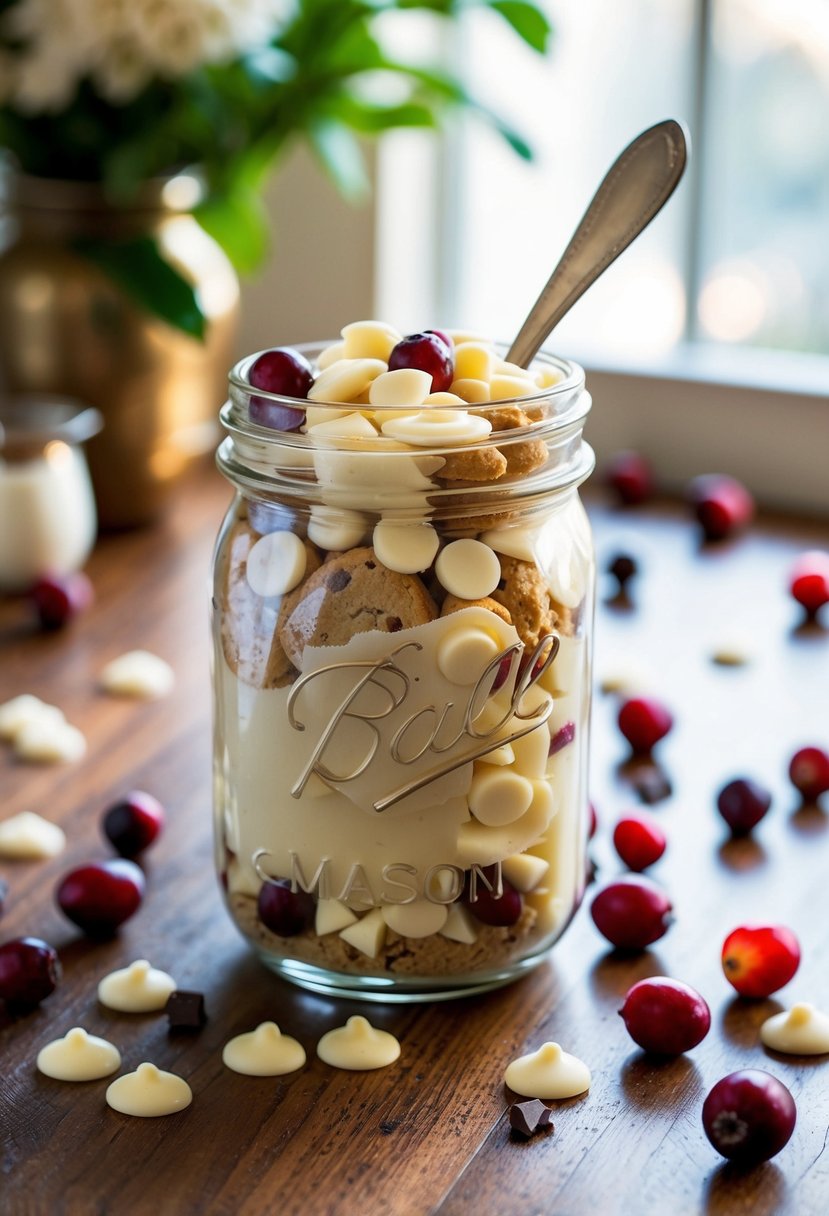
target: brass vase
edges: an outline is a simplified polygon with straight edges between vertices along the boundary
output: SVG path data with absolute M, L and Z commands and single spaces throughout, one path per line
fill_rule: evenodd
M 191 460 L 215 447 L 217 411 L 225 395 L 226 371 L 232 359 L 239 300 L 238 280 L 224 253 L 189 214 L 202 195 L 197 175 L 186 173 L 148 182 L 127 206 L 112 206 L 96 184 L 9 176 L 0 257 L 0 379 L 8 391 L 62 394 L 98 408 L 104 419 L 103 431 L 89 443 L 88 457 L 101 525 L 112 529 L 150 523 L 161 515 L 169 490 Z M 186 334 L 139 307 L 101 270 L 72 249 L 76 238 L 122 239 L 141 235 L 154 236 L 168 261 L 194 286 L 208 323 L 203 341 Z

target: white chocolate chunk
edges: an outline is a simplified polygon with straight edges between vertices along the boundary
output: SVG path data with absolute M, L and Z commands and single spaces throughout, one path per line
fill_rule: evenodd
M 525 1097 L 544 1099 L 563 1099 L 576 1096 L 587 1091 L 591 1083 L 590 1071 L 584 1063 L 576 1057 L 563 1051 L 557 1043 L 548 1042 L 536 1051 L 515 1060 L 507 1067 L 504 1078 L 506 1085 L 515 1093 Z
M 160 1010 L 164 1008 L 171 993 L 176 990 L 176 982 L 169 974 L 152 967 L 148 961 L 142 959 L 134 962 L 127 967 L 111 972 L 99 982 L 97 992 L 99 1001 L 108 1008 L 122 1012 L 140 1013 Z
M 0 706 L 0 739 L 14 740 L 19 731 L 32 722 L 41 720 L 64 721 L 64 714 L 56 707 L 48 704 L 31 694 L 21 694 Z
M 528 370 L 515 363 L 499 358 L 494 361 L 493 375 L 504 375 L 522 378 L 533 378 Z
M 544 366 L 535 372 L 534 379 L 539 388 L 543 389 L 547 389 L 564 380 L 564 374 L 560 369 L 549 366 Z
M 351 402 L 370 385 L 371 381 L 387 370 L 387 365 L 383 360 L 368 358 L 348 359 L 342 358 L 330 365 L 320 372 L 308 393 L 308 401 L 343 403 Z
M 820 1055 L 829 1053 L 829 1016 L 808 1003 L 798 1003 L 790 1010 L 774 1015 L 763 1022 L 760 1031 L 761 1040 L 765 1046 L 782 1053 L 797 1055 Z
M 345 345 L 344 341 L 334 343 L 323 349 L 317 358 L 317 367 L 321 372 L 345 356 Z
M 261 881 L 253 871 L 242 865 L 238 858 L 230 857 L 227 866 L 227 888 L 230 893 L 237 893 L 247 895 L 255 899 L 257 898 L 262 885 Z
M 367 522 L 364 516 L 358 512 L 346 509 L 334 508 L 315 504 L 311 509 L 307 533 L 310 540 L 321 548 L 336 551 L 344 551 L 360 544 L 367 531 Z
M 502 871 L 505 878 L 518 890 L 523 893 L 527 893 L 536 889 L 539 885 L 549 869 L 549 862 L 531 854 L 523 853 L 513 855 L 505 859 L 502 864 Z
M 513 823 L 527 812 L 533 800 L 534 792 L 531 781 L 508 768 L 488 765 L 479 766 L 476 762 L 468 796 L 470 811 L 480 823 L 495 827 Z
M 749 664 L 753 658 L 753 654 L 751 644 L 740 638 L 729 638 L 719 640 L 717 644 L 712 647 L 711 658 L 714 663 L 721 666 L 741 666 Z
M 484 342 L 476 341 L 456 342 L 454 353 L 454 375 L 457 380 L 477 380 L 489 384 L 492 378 L 495 359 L 493 348 Z
M 450 593 L 462 599 L 475 600 L 487 598 L 497 586 L 501 576 L 500 562 L 494 552 L 486 545 L 474 539 L 462 539 L 450 543 L 441 551 L 436 564 L 436 574 L 442 586 Z
M 340 408 L 330 405 L 322 405 L 318 406 L 310 405 L 306 407 L 306 430 L 325 422 L 335 419 L 344 417 L 353 412 L 352 408 Z M 304 453 L 310 457 L 310 463 L 313 464 L 313 453 Z
M 387 1032 L 373 1028 L 366 1018 L 356 1015 L 348 1019 L 346 1025 L 327 1032 L 320 1040 L 317 1049 L 318 1057 L 330 1066 L 355 1071 L 370 1070 L 390 1065 L 398 1059 L 400 1054 L 400 1044 L 394 1036 Z
M 536 553 L 535 546 L 538 532 L 537 528 L 518 527 L 516 528 L 490 529 L 478 538 L 496 552 L 525 561 L 536 562 Z
M 47 1076 L 57 1080 L 81 1082 L 99 1079 L 115 1072 L 121 1066 L 121 1057 L 117 1048 L 106 1040 L 89 1034 L 82 1028 L 76 1027 L 68 1031 L 66 1035 L 47 1044 L 38 1052 L 36 1063 L 38 1070 Z
M 454 380 L 450 387 L 450 391 L 468 404 L 482 404 L 490 401 L 489 384 L 482 380 L 466 378 Z
M 100 676 L 100 683 L 105 690 L 115 695 L 133 697 L 143 699 L 158 699 L 168 694 L 173 688 L 175 677 L 172 669 L 168 663 L 149 651 L 139 649 L 125 653 L 108 663 L 103 669 Z
M 343 903 L 335 899 L 321 899 L 317 901 L 315 916 L 315 931 L 318 936 L 323 936 L 329 933 L 337 932 L 351 925 L 356 924 L 358 919 L 354 912 Z
M 38 763 L 51 763 L 72 762 L 81 758 L 86 753 L 86 740 L 81 731 L 64 721 L 41 718 L 37 718 L 18 731 L 14 740 L 14 749 L 17 756 L 27 761 Z
M 429 447 L 472 443 L 486 438 L 491 432 L 491 423 L 482 417 L 470 414 L 463 409 L 442 409 L 435 407 L 417 413 L 384 421 L 381 428 L 383 435 L 417 446 Z
M 374 439 L 378 433 L 372 422 L 359 412 L 349 412 L 347 414 L 308 426 L 307 431 L 315 440 L 327 438 Z
M 385 905 L 382 910 L 386 925 L 401 936 L 409 938 L 424 938 L 441 931 L 449 914 L 445 905 L 422 899 L 403 904 Z
M 472 944 L 477 940 L 478 932 L 475 921 L 465 906 L 460 903 L 453 903 L 449 909 L 446 922 L 440 931 L 441 935 L 451 940 L 466 944 Z
M 489 385 L 492 402 L 521 398 L 537 394 L 539 390 L 535 381 L 528 376 L 515 376 L 496 374 L 491 377 Z
M 12 859 L 31 860 L 51 858 L 61 853 L 65 847 L 66 837 L 61 828 L 33 812 L 22 812 L 0 822 L 0 857 Z
M 434 406 L 460 407 L 465 404 L 464 400 L 452 392 L 442 391 L 437 391 L 429 394 L 425 399 L 424 404 Z
M 431 390 L 432 378 L 430 374 L 422 370 L 411 368 L 401 368 L 380 374 L 371 384 L 369 390 L 369 401 L 372 406 L 417 409 L 425 400 Z
M 607 669 L 600 678 L 599 684 L 600 692 L 608 694 L 631 694 L 645 692 L 653 687 L 653 678 L 643 667 L 630 662 Z M 551 665 L 555 667 L 559 658 Z
M 248 584 L 256 594 L 266 598 L 284 594 L 292 590 L 301 582 L 304 575 L 307 561 L 306 549 L 301 539 L 290 531 L 274 531 L 263 536 L 253 545 L 246 562 L 246 576 Z
M 347 359 L 365 358 L 382 360 L 387 363 L 392 350 L 401 339 L 400 333 L 387 323 L 373 320 L 348 323 L 341 331 L 343 342 L 343 357 Z
M 382 520 L 374 527 L 372 544 L 379 561 L 390 570 L 402 573 L 417 573 L 427 570 L 433 562 L 439 546 L 439 537 L 433 526 L 423 523 L 406 524 Z
M 254 1076 L 280 1076 L 299 1070 L 306 1062 L 306 1052 L 297 1040 L 282 1033 L 274 1022 L 268 1021 L 260 1024 L 254 1031 L 237 1035 L 226 1043 L 222 1054 L 223 1064 L 237 1073 Z
M 377 957 L 385 941 L 386 933 L 386 925 L 381 908 L 374 908 L 363 916 L 360 920 L 342 930 L 339 935 L 343 940 L 369 957 Z
M 437 653 L 437 665 L 442 674 L 451 682 L 463 686 L 474 685 L 482 674 L 484 670 L 499 652 L 499 643 L 492 635 L 483 629 L 463 625 L 447 633 L 440 642 Z
M 510 744 L 504 744 L 494 748 L 479 758 L 479 763 L 483 763 L 501 766 L 513 765 L 515 759 L 513 749 Z
M 544 722 L 534 730 L 513 742 L 512 746 L 515 758 L 515 768 L 523 777 L 537 779 L 543 778 L 546 772 L 550 743 L 550 734 Z M 511 730 L 521 729 L 522 724 L 521 720 L 513 718 L 509 724 Z
M 455 348 L 466 343 L 473 343 L 486 346 L 493 348 L 493 344 L 492 339 L 479 333 L 467 330 L 459 329 L 443 330 L 452 340 Z
M 534 781 L 533 786 L 533 802 L 525 814 L 511 823 L 498 827 L 486 825 L 474 819 L 459 825 L 457 840 L 458 856 L 464 864 L 491 865 L 511 854 L 521 852 L 539 840 L 550 824 L 555 808 L 552 790 L 546 781 Z
M 151 1063 L 143 1062 L 135 1071 L 118 1078 L 107 1087 L 106 1100 L 109 1106 L 120 1113 L 138 1117 L 157 1117 L 177 1112 L 189 1106 L 192 1100 L 192 1091 L 184 1080 L 172 1073 L 161 1070 Z

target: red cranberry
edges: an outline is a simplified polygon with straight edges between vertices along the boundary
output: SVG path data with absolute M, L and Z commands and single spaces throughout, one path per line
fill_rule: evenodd
M 591 906 L 591 915 L 597 928 L 614 946 L 624 949 L 643 949 L 662 937 L 670 927 L 672 906 L 666 894 L 649 879 L 639 876 L 631 876 L 618 879 L 601 889 L 595 897 Z
M 423 332 L 438 337 L 445 345 L 451 353 L 454 349 L 454 343 L 451 337 L 444 330 L 431 328 Z
M 405 336 L 391 351 L 388 362 L 389 370 L 412 368 L 428 372 L 432 377 L 432 392 L 448 391 L 454 377 L 454 363 L 451 347 L 447 346 L 443 336 L 439 336 L 433 331 Z
M 809 616 L 814 618 L 822 606 L 829 602 L 829 553 L 817 550 L 802 553 L 795 562 L 790 575 L 790 592 L 794 599 L 803 606 Z
M 723 970 L 727 979 L 740 995 L 755 998 L 765 998 L 777 991 L 790 981 L 798 969 L 800 958 L 800 948 L 796 936 L 786 927 L 749 925 L 739 927 L 730 933 L 723 944 L 721 958 Z
M 112 935 L 118 927 L 135 913 L 142 902 L 145 886 L 144 876 L 140 868 L 130 860 L 119 859 L 98 863 L 91 863 L 77 868 L 66 875 L 61 882 L 56 893 L 57 902 L 64 914 L 91 937 L 106 937 Z
M 796 1123 L 796 1105 L 789 1090 L 771 1074 L 761 1070 L 747 1069 L 727 1075 L 711 1089 L 703 1104 L 702 1120 L 705 1133 L 714 1148 L 724 1157 L 744 1165 L 758 1164 L 776 1155 L 790 1139 Z
M 56 950 L 44 941 L 31 937 L 11 939 L 0 946 L 0 998 L 9 1004 L 23 1008 L 34 1006 L 53 992 L 61 976 L 61 966 Z
M 550 757 L 560 751 L 574 740 L 576 732 L 576 726 L 574 722 L 568 720 L 551 738 L 548 753 Z
M 505 927 L 515 924 L 520 918 L 523 908 L 523 900 L 521 895 L 506 879 L 502 878 L 502 894 L 497 897 L 494 891 L 490 891 L 481 876 L 476 874 L 475 889 L 475 899 L 471 897 L 471 881 L 468 876 L 464 899 L 471 914 L 483 924 Z M 487 881 L 496 887 L 496 870 L 494 866 L 483 867 L 483 873 Z
M 665 977 L 658 976 L 642 980 L 629 989 L 619 1012 L 631 1037 L 642 1048 L 651 1053 L 674 1056 L 690 1050 L 701 1042 L 710 1029 L 711 1018 L 709 1006 L 698 992 L 687 984 Z
M 648 754 L 656 744 L 670 732 L 674 721 L 669 710 L 660 702 L 653 698 L 640 697 L 627 699 L 621 706 L 618 716 L 618 727 L 636 754 Z
M 789 776 L 793 784 L 806 802 L 816 802 L 820 795 L 829 791 L 829 753 L 817 746 L 808 746 L 796 751 L 789 765 Z
M 271 879 L 263 884 L 258 897 L 258 918 L 271 932 L 283 937 L 291 937 L 302 933 L 314 923 L 315 911 L 315 901 L 310 894 L 300 889 L 295 892 L 291 891 L 291 882 L 287 879 Z
M 298 352 L 289 348 L 276 348 L 260 354 L 250 369 L 249 380 L 252 386 L 279 396 L 306 399 L 314 380 L 312 369 L 307 360 Z M 287 431 L 297 430 L 304 422 L 305 412 L 256 395 L 250 399 L 249 416 L 252 422 L 271 429 Z
M 666 837 L 660 826 L 649 816 L 642 813 L 632 813 L 619 820 L 613 832 L 613 843 L 621 859 L 629 869 L 638 872 L 645 869 L 660 859 L 665 851 L 667 842 Z
M 113 805 L 105 812 L 102 823 L 103 831 L 118 853 L 127 858 L 136 857 L 154 842 L 164 826 L 165 814 L 161 803 L 151 795 L 141 791 L 130 791 L 124 800 Z
M 754 501 L 748 490 L 737 480 L 726 475 L 710 474 L 695 478 L 689 486 L 689 498 L 707 540 L 725 539 L 746 527 L 752 520 L 754 513 Z
M 760 821 L 770 808 L 772 797 L 769 791 L 750 779 L 740 778 L 731 781 L 722 788 L 717 797 L 717 809 L 729 827 L 733 835 L 747 835 Z
M 31 597 L 36 609 L 41 627 L 45 630 L 55 630 L 61 628 L 91 605 L 94 599 L 94 591 L 91 580 L 81 571 L 64 575 L 44 576 L 32 588 Z
M 645 457 L 636 451 L 626 450 L 618 452 L 611 457 L 605 469 L 605 481 L 616 493 L 621 503 L 628 505 L 637 505 L 646 501 L 653 493 L 653 475 L 651 465 Z

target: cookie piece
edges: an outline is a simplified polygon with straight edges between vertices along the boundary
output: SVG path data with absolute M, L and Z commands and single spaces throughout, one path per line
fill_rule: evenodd
M 473 449 L 451 452 L 446 456 L 444 465 L 434 474 L 435 479 L 442 482 L 489 482 L 498 480 L 507 473 L 508 463 L 506 457 L 495 447 L 481 447 Z
M 501 604 L 489 597 L 475 600 L 465 600 L 450 593 L 446 595 L 441 607 L 440 616 L 444 617 L 468 607 L 476 607 L 485 609 L 495 614 L 508 625 L 513 624 L 509 611 Z
M 290 661 L 300 669 L 305 646 L 345 645 L 354 634 L 374 630 L 392 633 L 434 620 L 438 614 L 436 605 L 417 575 L 392 572 L 382 565 L 371 546 L 347 551 L 324 563 L 303 585 L 290 610 L 281 617 L 278 630 L 281 644 Z
M 552 603 L 550 592 L 535 564 L 504 555 L 499 555 L 502 575 L 499 585 L 492 593 L 492 598 L 508 610 L 515 628 L 528 651 L 532 651 L 539 642 L 540 637 L 555 630 L 558 618 Z
M 498 448 L 507 463 L 507 476 L 524 476 L 543 466 L 547 462 L 548 454 L 546 443 L 539 439 L 507 442 Z M 482 412 L 484 417 L 491 422 L 493 433 L 502 433 L 531 426 L 531 420 L 526 412 L 515 404 L 506 404 Z

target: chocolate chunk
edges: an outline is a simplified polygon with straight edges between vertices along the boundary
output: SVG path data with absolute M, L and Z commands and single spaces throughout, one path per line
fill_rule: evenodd
M 342 590 L 350 584 L 352 576 L 349 572 L 343 569 L 338 569 L 325 579 L 326 585 L 331 592 L 338 592 Z
M 553 1112 L 538 1099 L 515 1103 L 510 1106 L 509 1119 L 511 1127 L 515 1133 L 524 1138 L 529 1138 L 539 1131 L 546 1129 L 554 1130 L 554 1126 L 551 1121 Z
M 631 555 L 624 553 L 617 553 L 609 563 L 607 568 L 609 573 L 618 581 L 619 586 L 623 589 L 627 583 L 638 571 L 638 566 L 636 560 Z
M 207 1019 L 203 994 L 191 991 L 177 990 L 170 994 L 165 1008 L 169 1021 L 169 1030 L 186 1029 L 200 1029 L 205 1023 Z
M 666 774 L 656 767 L 649 767 L 636 772 L 631 778 L 631 783 L 642 802 L 649 805 L 653 805 L 671 796 L 672 792 L 672 785 Z

